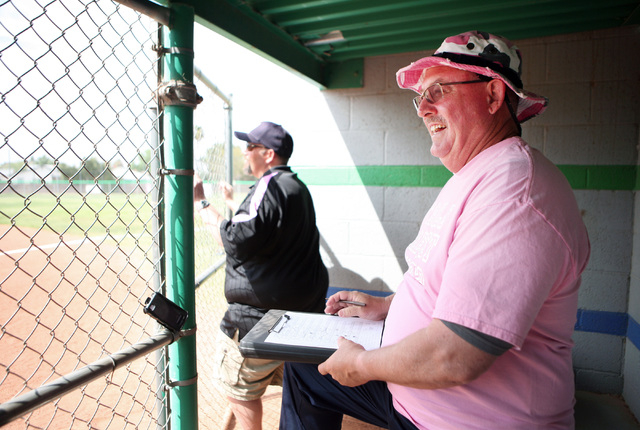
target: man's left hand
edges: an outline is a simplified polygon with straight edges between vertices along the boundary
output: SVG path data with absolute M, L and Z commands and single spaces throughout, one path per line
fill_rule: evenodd
M 358 369 L 355 365 L 357 358 L 360 354 L 366 353 L 366 350 L 360 345 L 341 337 L 338 340 L 338 350 L 330 356 L 327 360 L 319 365 L 318 369 L 320 373 L 324 375 L 329 374 L 338 382 L 342 385 L 352 387 L 364 384 L 369 381 Z

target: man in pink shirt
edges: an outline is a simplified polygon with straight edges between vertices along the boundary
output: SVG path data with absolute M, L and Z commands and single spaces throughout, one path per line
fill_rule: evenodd
M 371 319 L 386 319 L 382 348 L 367 352 L 359 345 L 341 338 L 337 352 L 321 365 L 286 364 L 280 429 L 338 429 L 344 413 L 379 426 L 394 429 L 573 429 L 574 389 L 571 352 L 581 274 L 587 263 L 591 248 L 571 187 L 556 167 L 521 138 L 520 124 L 545 110 L 547 99 L 523 90 L 520 52 L 508 40 L 484 32 L 470 32 L 447 38 L 433 56 L 421 59 L 397 72 L 398 85 L 418 92 L 413 102 L 433 140 L 431 150 L 453 174 L 424 219 L 417 238 L 405 251 L 408 269 L 395 294 L 382 299 L 359 292 L 340 291 L 328 300 L 325 312 Z M 365 307 L 347 305 L 340 300 L 360 301 Z

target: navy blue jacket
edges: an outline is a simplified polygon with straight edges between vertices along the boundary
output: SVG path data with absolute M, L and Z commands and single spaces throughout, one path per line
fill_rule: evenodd
M 241 340 L 269 309 L 280 309 L 311 312 L 322 312 L 325 306 L 325 298 L 328 286 L 328 272 L 321 259 L 319 249 L 319 235 L 312 198 L 306 186 L 288 166 L 276 166 L 268 171 L 256 182 L 232 219 L 221 224 L 221 235 L 227 257 L 225 288 L 225 295 L 229 305 L 221 324 L 221 329 L 231 337 L 237 329 Z

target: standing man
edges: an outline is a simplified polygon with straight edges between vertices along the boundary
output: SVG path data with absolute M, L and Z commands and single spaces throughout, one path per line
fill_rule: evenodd
M 244 430 L 262 429 L 262 395 L 282 366 L 282 362 L 242 358 L 237 344 L 271 308 L 312 312 L 323 312 L 328 284 L 328 273 L 319 253 L 319 237 L 312 198 L 306 186 L 287 165 L 293 150 L 293 139 L 282 126 L 269 122 L 263 122 L 250 133 L 235 132 L 235 137 L 247 142 L 244 154 L 246 170 L 258 179 L 231 220 L 227 220 L 206 201 L 201 179 L 197 178 L 194 187 L 194 200 L 205 223 L 213 227 L 214 236 L 224 247 L 226 254 L 226 268 L 225 291 L 228 307 L 220 326 L 222 332 L 218 343 L 221 384 L 229 399 L 233 413 Z M 223 190 L 227 203 L 232 200 L 231 193 L 226 186 Z
M 398 86 L 418 92 L 414 104 L 432 138 L 431 152 L 453 173 L 424 219 L 417 237 L 405 252 L 408 268 L 395 294 L 382 299 L 357 292 L 338 292 L 328 300 L 325 312 L 386 321 L 381 349 L 368 351 L 348 340 L 339 339 L 337 351 L 320 366 L 286 363 L 280 429 L 339 429 L 343 413 L 389 429 L 573 429 L 574 384 L 571 349 L 581 275 L 588 261 L 590 249 L 587 233 L 569 183 L 554 165 L 520 137 L 520 124 L 545 110 L 546 99 L 524 91 L 520 76 L 521 58 L 518 49 L 504 38 L 481 32 L 470 32 L 447 38 L 433 56 L 423 58 L 397 71 Z M 364 301 L 364 307 L 346 305 L 338 300 Z

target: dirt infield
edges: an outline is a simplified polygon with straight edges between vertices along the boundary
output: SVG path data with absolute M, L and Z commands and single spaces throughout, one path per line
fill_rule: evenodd
M 157 327 L 142 311 L 142 303 L 153 291 L 152 279 L 154 269 L 132 240 L 120 242 L 98 238 L 90 239 L 67 235 L 63 239 L 49 231 L 0 226 L 0 319 L 3 329 L 0 338 L 0 402 L 4 402 L 151 335 Z M 155 368 L 156 352 L 93 382 L 87 386 L 35 411 L 31 415 L 15 421 L 2 429 L 60 429 L 71 428 L 94 429 L 157 428 L 158 406 L 156 402 L 157 385 Z M 220 271 L 207 285 L 196 290 L 199 357 L 212 357 L 215 347 L 213 341 L 226 305 L 222 290 L 224 271 Z M 216 390 L 210 360 L 199 360 L 198 398 L 201 429 L 222 430 L 228 401 Z M 277 428 L 277 417 L 275 424 L 264 428 Z
M 3 326 L 0 341 L 0 402 L 6 401 L 147 337 L 154 332 L 155 324 L 142 312 L 141 303 L 152 291 L 149 282 L 153 267 L 144 259 L 144 253 L 134 247 L 126 251 L 114 241 L 66 236 L 62 239 L 50 231 L 0 226 L 0 320 Z M 147 428 L 145 421 L 153 422 L 155 363 L 138 360 L 124 369 L 118 370 L 55 402 L 36 410 L 25 420 L 19 419 L 3 428 L 10 429 L 39 428 L 127 428 L 132 425 Z

